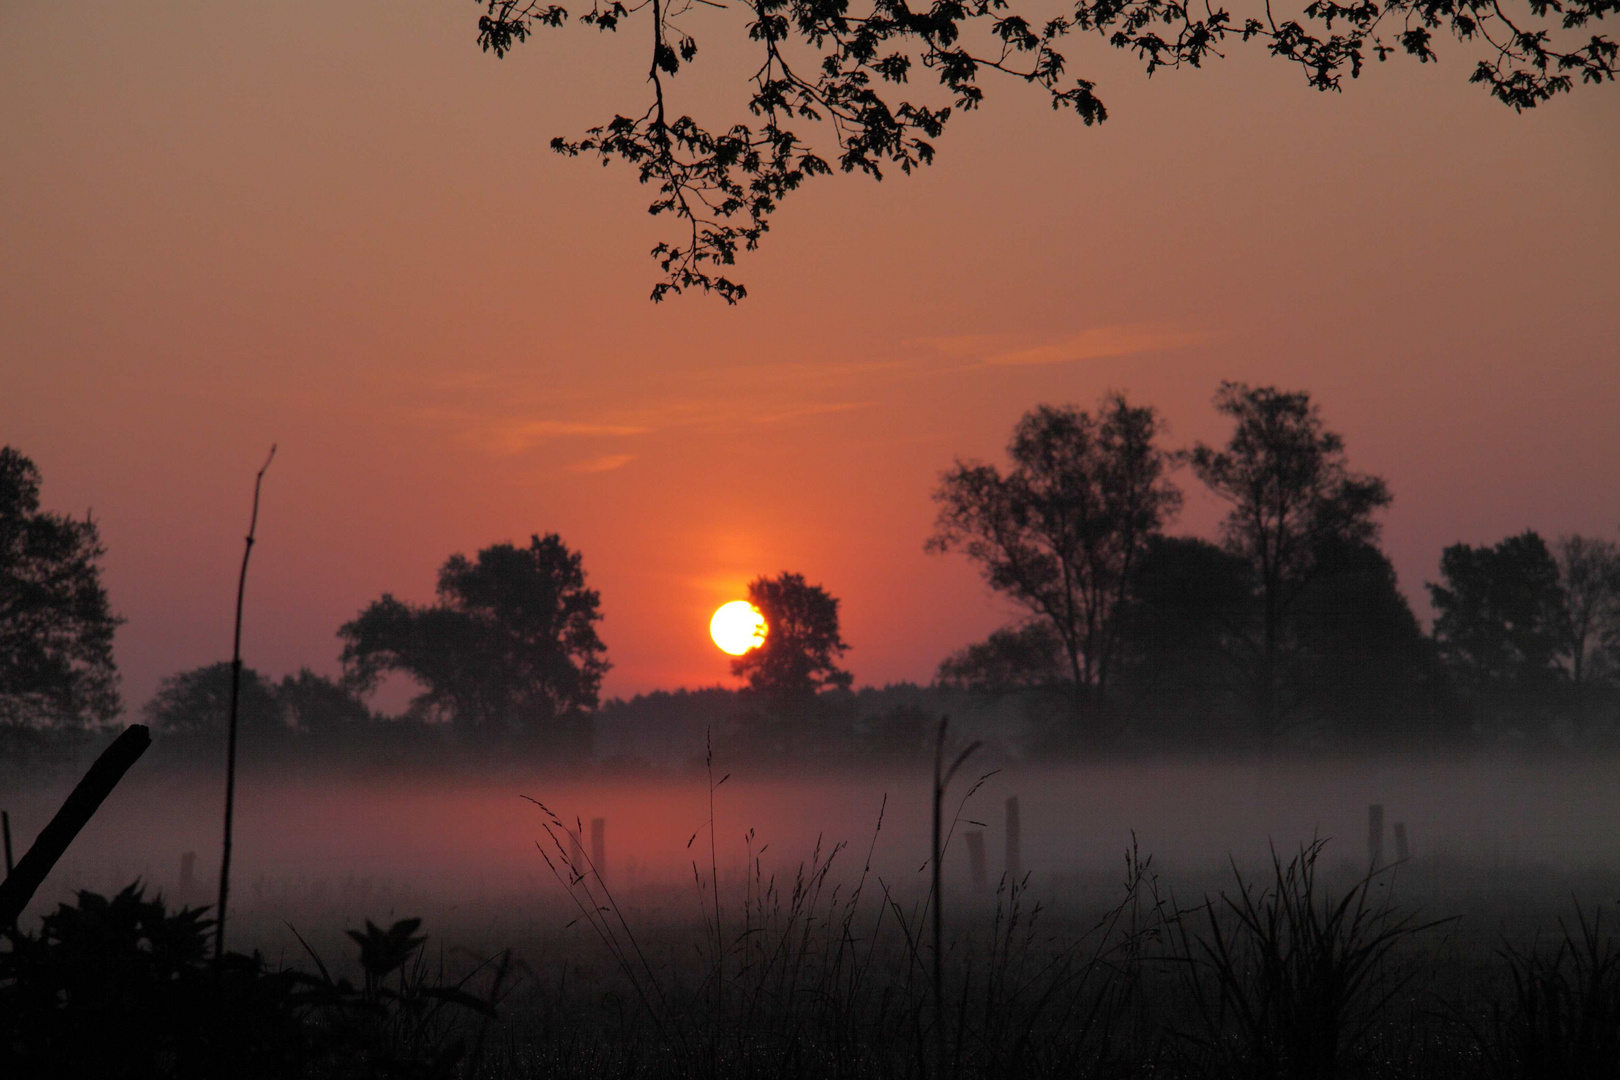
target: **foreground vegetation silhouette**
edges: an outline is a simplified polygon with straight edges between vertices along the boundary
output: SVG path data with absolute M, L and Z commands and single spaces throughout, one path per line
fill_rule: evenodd
M 469 1027 L 455 1012 L 490 1020 L 507 976 L 504 957 L 486 970 L 488 994 L 471 993 L 468 978 L 449 983 L 424 960 L 416 918 L 348 933 L 357 945 L 361 984 L 330 976 L 325 964 L 311 951 L 316 973 L 270 967 L 261 954 L 227 953 L 217 965 L 211 958 L 213 922 L 200 907 L 170 912 L 136 882 L 110 898 L 86 890 L 44 917 L 37 932 L 9 932 L 9 949 L 0 950 L 0 1059 L 12 1076 L 82 1078 L 331 1077 L 434 1078 L 458 1076 L 469 1051 Z

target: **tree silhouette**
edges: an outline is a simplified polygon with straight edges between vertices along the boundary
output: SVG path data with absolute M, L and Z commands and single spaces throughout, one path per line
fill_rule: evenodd
M 215 663 L 166 677 L 142 710 L 146 722 L 158 733 L 183 736 L 224 735 L 230 708 L 232 665 L 228 660 Z M 275 687 L 256 670 L 244 667 L 241 674 L 239 716 L 245 730 L 272 730 L 284 727 L 283 709 L 277 699 Z
M 274 683 L 253 669 L 244 667 L 241 677 L 239 715 L 245 729 L 262 731 L 295 730 L 311 734 L 361 726 L 375 718 L 348 687 L 305 668 Z M 231 664 L 224 661 L 165 677 L 142 711 L 146 723 L 162 734 L 188 736 L 222 734 L 226 729 L 231 689 Z
M 1563 624 L 1568 637 L 1563 650 L 1567 659 L 1571 681 L 1579 688 L 1612 677 L 1620 654 L 1620 631 L 1620 543 L 1570 534 L 1560 538 L 1553 547 L 1562 590 L 1564 611 Z
M 1022 417 L 1008 449 L 1014 467 L 1005 475 L 993 465 L 960 461 L 943 476 L 933 498 L 940 506 L 935 533 L 926 546 L 932 552 L 962 551 L 980 567 L 989 585 L 1012 598 L 1050 626 L 1062 645 L 1077 694 L 1105 693 L 1119 645 L 1120 620 L 1133 568 L 1147 544 L 1180 505 L 1180 494 L 1167 478 L 1173 457 L 1155 443 L 1164 426 L 1153 408 L 1132 406 L 1119 393 L 1107 396 L 1095 416 L 1071 407 L 1039 407 Z
M 1132 711 L 1137 717 L 1154 718 L 1181 737 L 1231 721 L 1241 695 L 1238 683 L 1258 615 L 1253 571 L 1247 560 L 1205 540 L 1188 537 L 1153 536 L 1133 570 L 1128 603 L 1123 620 L 1123 672 Z
M 1063 644 L 1047 620 L 1039 620 L 996 630 L 983 642 L 970 645 L 946 658 L 938 667 L 937 680 L 941 686 L 983 693 L 1004 693 L 1046 685 L 1063 680 L 1069 668 Z
M 275 688 L 275 699 L 283 714 L 284 721 L 293 729 L 308 733 L 321 733 L 362 727 L 375 719 L 364 703 L 347 687 L 331 679 L 317 674 L 306 667 L 294 675 L 286 675 Z
M 748 599 L 765 618 L 766 631 L 764 643 L 732 660 L 732 674 L 747 678 L 751 687 L 783 698 L 804 697 L 825 688 L 849 688 L 853 676 L 837 666 L 838 658 L 850 648 L 840 637 L 838 601 L 821 587 L 807 584 L 802 574 L 783 572 L 774 578 L 760 576 L 748 586 Z
M 416 710 L 450 719 L 466 730 L 487 733 L 541 730 L 555 719 L 595 707 L 602 677 L 610 669 L 594 624 L 600 620 L 598 592 L 586 588 L 581 556 L 567 548 L 556 534 L 532 537 L 527 548 L 502 543 L 480 550 L 475 562 L 459 554 L 450 557 L 439 572 L 437 605 L 411 606 L 386 593 L 340 629 L 346 680 L 356 690 L 372 690 L 386 671 L 407 672 L 426 687 L 412 705 Z
M 1442 583 L 1427 585 L 1437 614 L 1432 632 L 1445 658 L 1475 693 L 1546 689 L 1557 676 L 1557 661 L 1568 639 L 1563 596 L 1557 564 L 1542 537 L 1531 530 L 1487 547 L 1459 543 L 1444 549 L 1440 563 Z
M 1227 549 L 1247 559 L 1254 568 L 1260 606 L 1251 693 L 1262 733 L 1277 734 L 1286 710 L 1281 694 L 1284 669 L 1295 643 L 1290 638 L 1290 623 L 1299 599 L 1323 568 L 1320 556 L 1330 544 L 1375 542 L 1379 531 L 1372 512 L 1388 505 L 1392 499 L 1382 479 L 1349 472 L 1342 437 L 1326 430 L 1308 394 L 1223 381 L 1215 397 L 1216 408 L 1236 422 L 1228 445 L 1221 451 L 1200 443 L 1191 454 L 1194 471 L 1212 492 L 1232 505 L 1222 527 Z
M 686 28 L 695 0 L 594 0 L 576 21 L 609 33 L 641 16 L 651 23 L 646 106 L 590 129 L 583 138 L 553 138 L 554 151 L 624 161 L 657 190 L 650 212 L 675 216 L 684 235 L 653 248 L 665 278 L 652 289 L 654 301 L 695 286 L 735 304 L 747 291 L 725 275 L 740 249 L 755 249 L 782 200 L 814 176 L 858 172 L 881 180 L 886 168 L 908 173 L 933 161 L 935 144 L 954 112 L 976 110 L 985 95 L 979 75 L 993 72 L 1038 88 L 1042 100 L 1090 125 L 1108 117 L 1092 80 L 1069 77 L 1063 38 L 1091 34 L 1139 58 L 1150 75 L 1162 68 L 1199 67 L 1237 41 L 1259 40 L 1271 54 L 1299 65 L 1310 88 L 1337 92 L 1346 74 L 1359 78 L 1367 58 L 1404 53 L 1424 62 L 1436 59 L 1436 37 L 1449 35 L 1477 50 L 1471 78 L 1515 110 L 1530 108 L 1581 82 L 1599 83 L 1615 77 L 1617 47 L 1607 36 L 1582 32 L 1618 10 L 1614 0 L 1386 0 L 1382 3 L 1317 0 L 1295 18 L 1276 17 L 1268 3 L 1241 17 L 1218 4 L 1198 7 L 1169 0 L 1076 0 L 1051 14 L 1018 11 L 1006 0 L 940 0 L 916 11 L 904 0 L 878 0 L 853 11 L 845 0 L 742 0 L 734 27 L 758 63 L 748 81 L 746 108 L 725 108 L 725 127 L 712 127 L 678 110 L 673 78 L 698 55 L 698 42 Z M 477 42 L 500 58 L 540 27 L 562 27 L 571 13 L 549 0 L 483 0 Z M 910 79 L 926 71 L 939 80 L 933 92 Z
M 1284 675 L 1284 693 L 1290 707 L 1301 709 L 1315 722 L 1347 738 L 1382 740 L 1424 733 L 1437 734 L 1455 715 L 1444 692 L 1445 675 L 1432 642 L 1424 634 L 1405 596 L 1398 590 L 1395 570 L 1386 555 L 1370 542 L 1329 536 L 1319 541 L 1313 560 L 1315 567 L 1291 620 L 1291 635 L 1299 654 Z
M 109 720 L 119 712 L 118 678 L 112 652 L 114 632 L 122 620 L 113 614 L 100 577 L 99 561 L 104 553 L 96 524 L 87 513 L 83 521 L 39 510 L 40 472 L 31 460 L 13 447 L 0 447 L 0 724 L 72 727 Z

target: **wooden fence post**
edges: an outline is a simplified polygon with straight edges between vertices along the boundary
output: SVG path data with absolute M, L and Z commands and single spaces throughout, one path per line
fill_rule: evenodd
M 1368 827 L 1367 852 L 1371 871 L 1379 870 L 1384 861 L 1384 806 L 1380 804 L 1371 804 L 1368 808 Z
M 1395 855 L 1396 859 L 1401 862 L 1407 861 L 1410 857 L 1408 834 L 1405 822 L 1395 822 L 1392 827 Z
M 1021 876 L 1022 870 L 1021 845 L 1021 825 L 1019 801 L 1017 795 L 1007 798 L 1005 805 L 1005 870 L 1009 879 L 1015 881 Z

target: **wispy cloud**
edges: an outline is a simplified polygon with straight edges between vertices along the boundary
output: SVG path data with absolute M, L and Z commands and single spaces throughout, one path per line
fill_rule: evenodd
M 773 424 L 801 418 L 854 411 L 874 407 L 877 403 L 873 401 L 857 401 L 855 402 L 836 402 L 809 404 L 756 412 L 747 417 L 749 424 Z
M 1033 343 L 1012 334 L 968 334 L 921 337 L 907 340 L 903 345 L 967 362 L 947 370 L 965 372 L 992 367 L 1036 366 L 1124 356 L 1179 348 L 1211 340 L 1215 335 L 1204 331 L 1190 331 L 1176 326 L 1150 323 L 1128 323 L 1091 327 L 1060 339 Z M 944 373 L 933 366 L 928 373 L 935 375 Z
M 770 392 L 785 389 L 799 393 L 810 388 L 826 391 L 865 384 L 909 371 L 916 366 L 914 361 L 902 357 L 878 360 L 842 361 L 793 361 L 756 365 L 734 365 L 710 369 L 698 375 L 715 388 L 763 392 Z
M 952 356 L 966 356 L 984 353 L 1006 342 L 1007 336 L 1003 334 L 961 334 L 957 335 L 928 336 L 905 339 L 901 344 L 905 346 L 917 347 Z
M 576 463 L 568 467 L 569 471 L 588 474 L 612 471 L 620 468 L 635 460 L 638 455 L 627 453 L 604 456 Z
M 983 359 L 986 366 L 1015 366 L 1044 365 L 1085 360 L 1110 358 L 1184 347 L 1209 340 L 1210 334 L 1154 324 L 1121 324 L 1091 328 L 1058 342 L 992 353 Z
M 621 437 L 647 434 L 654 429 L 644 424 L 541 420 L 493 420 L 482 423 L 479 438 L 488 448 L 498 452 L 512 454 L 521 453 L 539 444 L 561 438 L 599 437 Z

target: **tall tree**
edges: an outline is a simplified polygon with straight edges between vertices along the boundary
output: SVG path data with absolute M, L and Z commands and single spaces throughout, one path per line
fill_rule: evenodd
M 1316 570 L 1299 600 L 1290 626 L 1298 660 L 1285 675 L 1284 690 L 1288 700 L 1328 733 L 1353 741 L 1387 741 L 1442 734 L 1456 714 L 1445 691 L 1446 678 L 1433 644 L 1423 632 L 1404 594 L 1398 589 L 1395 570 L 1387 556 L 1370 542 L 1327 538 L 1315 553 Z
M 484 733 L 540 730 L 553 720 L 596 707 L 601 680 L 609 667 L 595 625 L 600 619 L 598 592 L 586 587 L 581 555 L 568 549 L 557 535 L 533 536 L 527 548 L 501 543 L 481 550 L 474 561 L 455 554 L 439 570 L 437 605 L 414 607 L 386 593 L 339 630 L 346 681 L 358 691 L 372 690 L 387 671 L 408 673 L 426 687 L 413 704 L 419 710 L 446 718 L 467 730 Z
M 1477 695 L 1508 691 L 1545 692 L 1558 677 L 1557 662 L 1569 638 L 1557 563 L 1542 537 L 1531 530 L 1489 546 L 1452 545 L 1443 550 L 1440 567 L 1442 582 L 1427 585 L 1437 614 L 1432 631 L 1445 659 Z
M 726 276 L 739 251 L 758 246 L 779 203 L 811 178 L 839 171 L 882 178 L 886 168 L 908 173 L 933 161 L 937 141 L 954 112 L 976 110 L 994 72 L 1035 89 L 1036 97 L 1090 125 L 1108 117 L 1091 79 L 1069 77 L 1063 39 L 1098 40 L 1135 54 L 1150 75 L 1161 68 L 1199 67 L 1240 41 L 1260 40 L 1271 54 L 1299 65 L 1308 87 L 1337 92 L 1346 73 L 1359 78 L 1368 54 L 1436 59 L 1436 39 L 1449 34 L 1476 53 L 1471 78 L 1515 110 L 1529 108 L 1582 82 L 1614 79 L 1617 44 L 1584 28 L 1616 12 L 1614 0 L 1456 0 L 1385 0 L 1381 3 L 1311 3 L 1293 18 L 1257 3 L 1238 15 L 1218 3 L 1194 5 L 1153 0 L 1072 0 L 1053 9 L 1022 10 L 1007 0 L 956 0 L 913 7 L 904 0 L 879 0 L 853 11 L 845 0 L 749 0 L 713 14 L 753 56 L 744 100 L 715 106 L 724 120 L 714 127 L 678 110 L 675 76 L 698 57 L 689 4 L 658 0 L 649 4 L 595 1 L 576 20 L 599 31 L 614 31 L 634 19 L 647 19 L 645 105 L 634 107 L 576 138 L 553 138 L 554 151 L 625 162 L 658 191 L 649 210 L 675 217 L 680 235 L 652 250 L 664 275 L 652 296 L 700 287 L 736 303 L 746 289 Z M 500 57 L 541 27 L 562 27 L 570 13 L 552 0 L 483 0 L 477 42 Z M 934 91 L 912 75 L 934 74 Z
M 113 614 L 101 580 L 99 561 L 104 554 L 97 526 L 88 514 L 81 520 L 40 510 L 40 472 L 31 460 L 10 446 L 0 447 L 0 724 L 74 727 L 112 719 L 121 710 L 117 673 L 112 650 L 115 630 L 122 620 Z
M 838 667 L 838 660 L 849 647 L 840 636 L 838 601 L 820 586 L 807 584 L 802 574 L 783 572 L 774 578 L 761 576 L 748 586 L 749 600 L 765 618 L 764 643 L 732 660 L 732 674 L 747 678 L 751 687 L 782 697 L 803 697 L 825 688 L 848 688 L 852 682 L 852 675 Z
M 1555 543 L 1553 552 L 1562 588 L 1564 614 L 1563 623 L 1567 638 L 1564 649 L 1571 680 L 1578 687 L 1582 687 L 1611 672 L 1611 667 L 1601 662 L 1607 659 L 1604 647 L 1620 638 L 1620 543 L 1568 534 Z
M 1124 618 L 1121 674 L 1133 715 L 1182 739 L 1215 736 L 1215 726 L 1234 727 L 1242 699 L 1239 677 L 1250 659 L 1257 605 L 1253 570 L 1247 560 L 1201 538 L 1155 536 L 1134 569 Z
M 1013 466 L 1005 475 L 995 465 L 960 461 L 944 475 L 933 497 L 940 508 L 928 550 L 939 553 L 960 550 L 979 565 L 988 583 L 1049 625 L 1060 641 L 1078 697 L 1105 696 L 1119 645 L 1120 619 L 1133 569 L 1149 541 L 1178 509 L 1182 498 L 1167 476 L 1175 458 L 1157 444 L 1164 425 L 1152 407 L 1130 405 L 1121 393 L 1107 395 L 1094 415 L 1073 407 L 1039 407 L 1022 417 L 1007 451 Z
M 1234 420 L 1234 431 L 1223 450 L 1199 443 L 1191 457 L 1198 479 L 1231 507 L 1222 527 L 1226 548 L 1250 561 L 1254 569 L 1260 609 L 1252 694 L 1258 722 L 1264 735 L 1276 735 L 1285 720 L 1280 681 L 1292 646 L 1288 630 L 1297 602 L 1322 568 L 1318 555 L 1332 544 L 1377 542 L 1378 526 L 1371 515 L 1392 501 L 1383 479 L 1349 471 L 1342 437 L 1325 429 L 1319 411 L 1307 394 L 1224 381 L 1214 397 L 1217 410 Z

